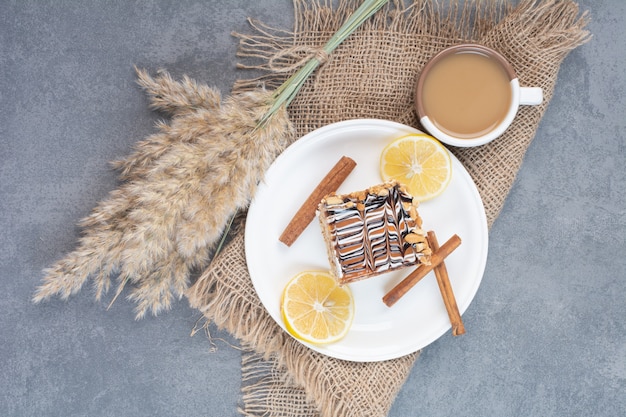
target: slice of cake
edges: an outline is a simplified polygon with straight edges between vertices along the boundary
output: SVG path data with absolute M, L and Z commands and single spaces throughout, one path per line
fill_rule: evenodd
M 318 216 L 327 248 L 332 271 L 340 284 L 345 284 L 374 276 L 386 272 L 405 267 L 430 263 L 431 250 L 426 239 L 426 234 L 421 228 L 422 222 L 417 210 L 417 203 L 400 183 L 393 181 L 370 187 L 366 190 L 345 194 L 330 194 L 323 198 L 318 207 Z

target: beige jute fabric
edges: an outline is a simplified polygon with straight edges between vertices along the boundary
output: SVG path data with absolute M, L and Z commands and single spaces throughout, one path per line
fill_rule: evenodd
M 495 48 L 511 61 L 522 85 L 543 87 L 545 101 L 541 106 L 522 107 L 513 124 L 503 136 L 490 144 L 477 148 L 451 149 L 472 175 L 482 197 L 490 227 L 498 215 L 554 90 L 560 65 L 569 52 L 590 38 L 585 28 L 588 18 L 573 1 L 526 1 L 512 3 L 501 0 L 468 0 L 464 2 L 439 2 L 417 0 L 391 2 L 345 41 L 320 67 L 288 108 L 299 137 L 328 123 L 357 118 L 375 118 L 392 120 L 422 129 L 413 108 L 413 89 L 421 68 L 429 58 L 444 47 L 464 42 L 476 42 Z M 239 231 L 188 293 L 191 305 L 199 309 L 207 319 L 240 339 L 245 348 L 242 365 L 243 414 L 250 416 L 370 416 L 386 416 L 420 352 L 384 362 L 362 363 L 336 360 L 311 351 L 284 333 L 266 312 L 252 287 L 245 260 L 243 232 Z M 358 5 L 357 0 L 341 0 L 332 7 L 329 2 L 295 0 L 295 27 L 293 32 L 273 29 L 253 21 L 253 35 L 240 35 L 240 55 L 247 66 L 265 71 L 260 78 L 239 81 L 234 88 L 240 91 L 264 85 L 273 89 L 286 78 L 303 58 L 313 56 Z M 481 323 L 468 323 L 469 333 L 462 337 L 471 337 L 471 328 Z

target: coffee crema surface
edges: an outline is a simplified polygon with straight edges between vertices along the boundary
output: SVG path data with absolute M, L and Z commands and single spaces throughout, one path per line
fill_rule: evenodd
M 454 137 L 465 139 L 475 138 L 488 133 L 504 120 L 513 99 L 509 75 L 496 59 L 475 51 L 460 51 L 444 57 L 432 65 L 424 80 L 422 95 L 424 111 L 433 124 L 442 131 Z

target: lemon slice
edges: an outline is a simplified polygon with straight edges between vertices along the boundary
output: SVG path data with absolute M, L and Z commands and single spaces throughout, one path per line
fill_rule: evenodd
M 449 152 L 437 139 L 425 134 L 410 134 L 394 140 L 382 150 L 380 162 L 380 172 L 384 181 L 395 179 L 405 185 L 410 194 L 420 202 L 431 199 L 441 194 L 449 184 L 452 174 L 452 164 Z
M 335 278 L 327 272 L 319 271 L 305 271 L 294 276 L 283 290 L 281 305 L 281 314 L 287 329 L 292 335 L 298 339 L 315 344 L 325 344 L 337 341 L 345 336 L 351 325 L 354 315 L 354 303 L 351 291 L 348 286 L 339 286 Z

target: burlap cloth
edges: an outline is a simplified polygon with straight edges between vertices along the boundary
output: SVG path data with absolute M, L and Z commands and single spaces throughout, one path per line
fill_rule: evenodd
M 521 85 L 542 87 L 546 99 L 541 106 L 522 106 L 513 124 L 504 135 L 490 144 L 476 148 L 451 149 L 471 174 L 481 194 L 490 227 L 498 215 L 554 90 L 560 65 L 569 52 L 590 38 L 585 28 L 588 18 L 573 1 L 525 1 L 515 4 L 502 0 L 453 2 L 416 1 L 410 2 L 394 1 L 368 21 L 341 45 L 317 71 L 288 108 L 299 137 L 328 123 L 357 118 L 375 118 L 393 120 L 421 129 L 413 107 L 413 88 L 421 68 L 430 57 L 445 46 L 465 42 L 476 42 L 495 48 L 511 61 L 518 74 Z M 386 416 L 420 352 L 384 362 L 356 363 L 329 358 L 308 349 L 283 332 L 264 309 L 252 286 L 246 265 L 243 232 L 239 231 L 188 293 L 191 305 L 199 309 L 207 319 L 240 339 L 244 347 L 242 367 L 243 415 L 252 416 Z M 240 35 L 240 54 L 247 65 L 267 71 L 259 78 L 239 81 L 234 88 L 239 91 L 257 87 L 262 84 L 269 88 L 276 87 L 294 70 L 291 66 L 323 45 L 360 2 L 353 0 L 340 0 L 333 8 L 326 2 L 295 0 L 295 26 L 293 32 L 277 30 L 253 21 L 253 35 Z

